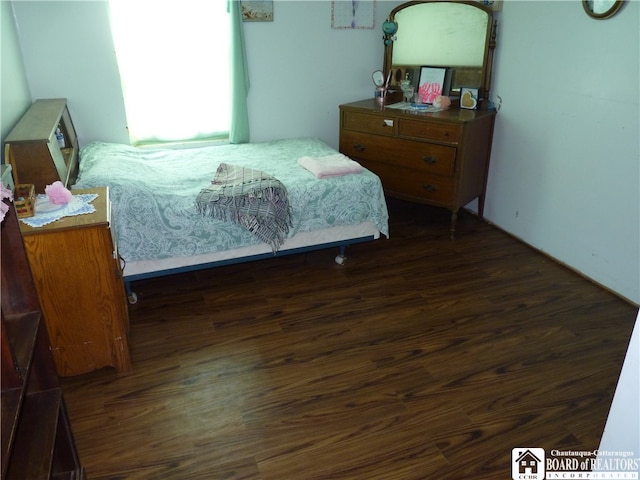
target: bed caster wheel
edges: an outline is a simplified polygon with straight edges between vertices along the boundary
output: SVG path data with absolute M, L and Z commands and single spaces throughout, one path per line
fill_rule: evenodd
M 340 254 L 335 257 L 335 263 L 339 264 L 337 265 L 342 265 L 344 264 L 346 260 L 346 256 Z
M 129 304 L 133 305 L 137 303 L 138 299 L 137 295 L 135 292 L 131 292 L 127 297 L 128 301 Z

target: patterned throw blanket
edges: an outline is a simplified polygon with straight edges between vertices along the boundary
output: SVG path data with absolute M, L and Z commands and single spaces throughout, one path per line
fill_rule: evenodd
M 196 199 L 196 204 L 199 212 L 204 215 L 208 215 L 221 220 L 234 222 L 243 226 L 265 243 L 269 244 L 275 254 L 284 241 L 292 224 L 287 192 L 283 184 L 272 176 L 258 170 L 222 163 L 218 168 L 211 185 L 201 190 Z

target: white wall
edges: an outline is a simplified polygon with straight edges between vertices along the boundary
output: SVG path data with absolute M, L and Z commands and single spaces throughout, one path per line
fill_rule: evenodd
M 339 104 L 373 96 L 374 85 L 371 78 L 372 71 L 382 68 L 383 54 L 382 32 L 379 27 L 390 11 L 398 2 L 376 2 L 376 29 L 331 29 L 331 2 L 326 1 L 276 1 L 274 7 L 275 22 L 271 23 L 245 23 L 245 34 L 252 81 L 249 95 L 251 135 L 253 141 L 302 136 L 317 136 L 337 148 L 339 128 Z
M 16 1 L 12 2 L 17 22 L 23 57 L 33 99 L 44 98 L 67 98 L 69 110 L 76 128 L 81 145 L 94 140 L 121 143 L 129 143 L 121 85 L 109 23 L 108 3 L 103 1 Z
M 503 4 L 493 95 L 502 97 L 502 107 L 497 118 L 485 214 L 490 221 L 636 303 L 640 302 L 640 110 L 639 94 L 640 76 L 640 2 L 626 2 L 621 11 L 611 19 L 595 20 L 587 17 L 578 1 L 507 1 Z
M 639 58 L 640 5 L 637 1 L 627 2 L 614 18 L 599 22 L 586 16 L 579 1 L 505 1 L 500 14 L 492 99 L 503 99 L 496 126 L 485 213 L 488 220 L 630 300 L 640 304 L 640 243 Z M 381 22 L 398 1 L 376 1 L 376 29 L 332 30 L 330 0 L 274 1 L 274 23 L 245 23 L 251 81 L 250 122 L 253 141 L 313 135 L 336 147 L 338 143 L 338 104 L 372 96 L 371 71 L 382 67 Z M 13 1 L 27 76 L 33 98 L 67 96 L 81 144 L 95 140 L 127 142 L 123 102 L 108 23 L 108 9 L 105 1 Z
M 11 3 L 0 1 L 0 98 L 1 102 L 0 115 L 0 138 L 4 138 L 26 111 L 31 103 L 31 98 L 22 57 L 20 53 L 17 33 Z

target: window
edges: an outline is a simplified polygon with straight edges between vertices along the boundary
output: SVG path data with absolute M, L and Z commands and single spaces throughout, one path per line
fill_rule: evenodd
M 172 1 L 110 0 L 112 30 L 124 97 L 130 139 L 133 145 L 153 143 L 226 138 L 229 132 L 230 118 L 230 58 L 229 14 L 225 0 L 194 0 Z

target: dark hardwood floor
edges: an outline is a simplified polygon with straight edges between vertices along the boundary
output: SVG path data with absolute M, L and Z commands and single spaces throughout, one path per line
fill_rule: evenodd
M 389 200 L 391 238 L 351 247 L 345 266 L 334 264 L 334 249 L 137 282 L 138 304 L 130 308 L 133 371 L 118 376 L 111 368 L 63 380 L 64 391 L 81 458 L 90 479 L 245 479 L 278 480 L 342 479 L 365 480 L 449 479 L 511 479 L 511 449 L 519 447 L 588 450 L 597 449 L 638 309 L 464 211 L 460 214 L 458 239 L 449 240 L 449 215 L 445 211 Z

